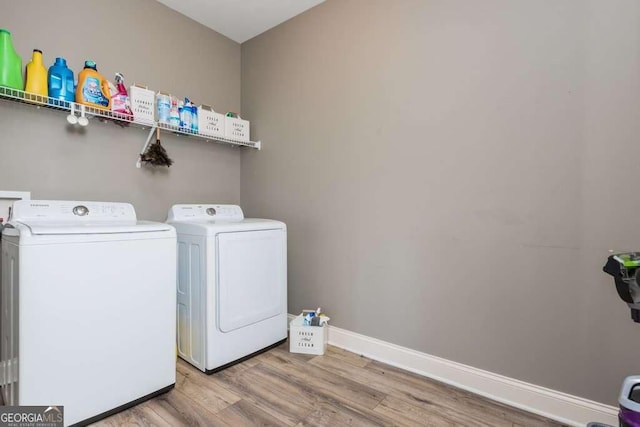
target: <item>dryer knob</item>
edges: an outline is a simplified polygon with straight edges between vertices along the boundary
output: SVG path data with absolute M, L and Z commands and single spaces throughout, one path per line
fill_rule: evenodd
M 206 213 L 211 216 L 214 216 L 216 213 L 216 209 L 211 207 L 206 209 Z
M 89 213 L 89 209 L 86 206 L 82 205 L 78 205 L 73 208 L 73 214 L 79 216 L 84 216 L 88 214 Z

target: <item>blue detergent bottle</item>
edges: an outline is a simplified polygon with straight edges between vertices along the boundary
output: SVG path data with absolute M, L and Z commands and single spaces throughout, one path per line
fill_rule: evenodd
M 58 57 L 48 71 L 48 89 L 49 97 L 52 98 L 49 102 L 54 105 L 69 107 L 69 102 L 75 102 L 74 74 L 73 71 L 68 68 L 65 58 Z

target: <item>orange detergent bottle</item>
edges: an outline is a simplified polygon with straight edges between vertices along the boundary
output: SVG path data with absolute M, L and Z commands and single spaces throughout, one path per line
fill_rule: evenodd
M 75 98 L 77 103 L 83 104 L 92 107 L 107 110 L 111 110 L 111 100 L 108 80 L 98 73 L 95 61 L 86 60 L 84 69 L 79 74 Z

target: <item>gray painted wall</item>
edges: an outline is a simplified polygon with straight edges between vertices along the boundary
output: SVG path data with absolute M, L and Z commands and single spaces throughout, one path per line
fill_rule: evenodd
M 322 305 L 337 326 L 445 358 L 613 405 L 623 376 L 640 372 L 640 325 L 632 324 L 626 306 L 616 295 L 612 281 L 600 271 L 610 250 L 640 249 L 640 198 L 634 189 L 640 175 L 640 4 L 635 0 L 553 0 L 531 1 L 493 0 L 331 0 L 242 45 L 242 111 L 252 121 L 254 136 L 264 142 L 264 150 L 242 152 L 241 201 L 247 215 L 283 219 L 289 226 L 289 313 Z
M 127 201 L 134 203 L 139 218 L 164 220 L 171 204 L 181 202 L 201 202 L 238 203 L 240 196 L 240 155 L 237 149 L 213 143 L 162 134 L 162 143 L 176 163 L 169 169 L 135 169 L 135 163 L 148 132 L 132 128 L 122 129 L 112 123 L 92 121 L 84 134 L 67 129 L 65 114 L 34 109 L 0 101 L 0 190 L 31 190 L 33 198 Z M 86 58 L 95 60 L 101 73 L 111 80 L 116 71 L 122 72 L 128 84 L 143 83 L 155 90 L 167 91 L 182 97 L 187 96 L 199 103 L 211 104 L 219 111 L 238 111 L 240 106 L 240 45 L 152 0 L 114 0 L 106 2 L 93 0 L 20 1 L 0 0 L 0 27 L 11 30 L 14 44 L 26 66 L 33 48 L 43 49 L 46 65 L 51 65 L 56 56 L 65 57 L 77 76 Z

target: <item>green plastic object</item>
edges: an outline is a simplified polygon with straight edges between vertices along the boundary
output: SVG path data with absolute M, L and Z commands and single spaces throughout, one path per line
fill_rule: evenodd
M 16 52 L 12 44 L 10 32 L 4 29 L 0 29 L 0 86 L 6 87 L 23 91 L 24 85 L 22 74 L 22 59 Z
M 629 268 L 636 268 L 640 267 L 640 253 L 636 252 L 632 252 L 628 253 L 624 253 L 618 254 L 614 257 L 620 262 L 621 262 L 624 267 Z

